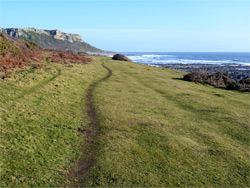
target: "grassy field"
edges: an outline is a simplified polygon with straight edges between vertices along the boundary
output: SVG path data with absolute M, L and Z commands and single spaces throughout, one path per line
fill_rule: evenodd
M 74 164 L 81 156 L 79 149 L 83 141 L 82 135 L 76 130 L 80 127 L 86 126 L 88 120 L 85 114 L 85 97 L 89 84 L 105 74 L 105 69 L 98 64 L 82 65 L 78 65 L 74 64 L 72 68 L 66 65 L 46 63 L 47 67 L 44 69 L 34 69 L 29 68 L 25 71 L 17 70 L 12 74 L 12 78 L 0 81 L 0 93 L 1 101 L 0 105 L 1 137 L 1 187 L 27 187 L 36 186 L 40 187 L 53 186 L 71 185 L 67 176 Z
M 112 76 L 108 79 L 99 83 L 94 90 L 94 104 L 97 110 L 99 134 L 95 143 L 98 148 L 96 156 L 97 163 L 90 171 L 90 176 L 83 186 L 120 187 L 142 186 L 189 187 L 249 187 L 249 110 L 250 106 L 248 93 L 243 93 L 221 89 L 181 80 L 184 73 L 172 70 L 146 66 L 133 63 L 113 61 L 109 58 L 101 57 L 95 57 L 95 63 L 88 65 L 74 65 L 74 67 L 68 67 L 58 64 L 47 64 L 47 68 L 38 70 L 17 71 L 11 79 L 0 81 L 1 148 L 1 187 L 48 186 L 70 186 L 71 184 L 68 174 L 82 155 L 79 149 L 83 143 L 83 136 L 77 132 L 77 128 L 85 126 L 88 120 L 85 103 L 85 96 L 88 88 L 91 83 L 105 76 L 108 71 L 101 66 L 102 61 L 113 72 Z

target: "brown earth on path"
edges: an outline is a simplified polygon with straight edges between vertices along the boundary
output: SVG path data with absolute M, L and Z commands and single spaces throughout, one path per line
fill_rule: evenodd
M 49 50 L 45 50 L 41 48 L 35 43 L 11 37 L 7 35 L 0 33 L 0 73 L 4 73 L 3 79 L 11 77 L 11 71 L 15 68 L 25 69 L 25 67 L 31 66 L 34 68 L 40 68 L 45 66 L 44 62 L 48 61 L 52 63 L 69 64 L 86 64 L 92 62 L 92 59 L 83 55 L 77 54 L 72 52 L 68 52 Z M 101 65 L 108 70 L 108 74 L 106 76 L 90 85 L 87 93 L 86 98 L 87 114 L 90 120 L 86 129 L 84 130 L 80 128 L 77 131 L 85 135 L 84 137 L 85 139 L 84 146 L 82 147 L 83 153 L 88 155 L 79 160 L 76 168 L 72 171 L 72 177 L 78 178 L 80 180 L 87 180 L 89 173 L 89 169 L 96 164 L 97 147 L 95 141 L 98 135 L 98 127 L 97 116 L 95 107 L 93 103 L 93 91 L 98 84 L 103 81 L 107 79 L 112 75 L 112 71 L 107 67 L 103 64 Z
M 94 143 L 98 135 L 98 125 L 97 118 L 96 109 L 93 103 L 93 92 L 96 86 L 101 82 L 111 77 L 112 73 L 111 69 L 110 69 L 103 64 L 102 65 L 107 71 L 108 69 L 108 73 L 106 76 L 90 85 L 87 93 L 86 98 L 87 114 L 90 120 L 86 129 L 83 130 L 79 128 L 77 132 L 81 132 L 84 136 L 85 141 L 84 139 L 83 151 L 83 155 L 84 157 L 79 160 L 77 165 L 75 169 L 74 168 L 70 176 L 78 179 L 77 185 L 74 186 L 80 186 L 83 182 L 88 180 L 90 174 L 89 173 L 90 168 L 91 168 L 96 164 L 96 160 L 97 150 L 98 146 Z

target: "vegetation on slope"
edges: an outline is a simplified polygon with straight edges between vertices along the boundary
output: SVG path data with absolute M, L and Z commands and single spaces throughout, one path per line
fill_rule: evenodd
M 104 58 L 100 61 L 105 61 L 105 65 L 113 71 L 112 77 L 99 85 L 95 91 L 95 100 L 100 118 L 99 123 L 101 131 L 98 139 L 99 153 L 96 166 L 92 171 L 92 177 L 87 185 L 104 187 L 108 186 L 123 187 L 139 186 L 189 187 L 249 187 L 249 94 L 231 91 L 195 83 L 182 81 L 184 73 L 168 69 L 162 69 L 129 63 L 108 61 Z
M 87 89 L 89 84 L 100 76 L 105 72 L 102 67 L 91 64 L 74 64 L 68 65 L 46 62 L 46 68 L 38 69 L 34 69 L 28 66 L 25 70 L 15 69 L 10 79 L 0 80 L 0 94 L 1 98 L 0 109 L 1 133 L 1 183 L 1 187 L 27 187 L 38 186 L 36 187 L 65 186 L 70 185 L 70 177 L 67 176 L 76 162 L 81 156 L 80 148 L 84 137 L 76 130 L 87 125 L 88 119 L 81 116 L 85 110 L 84 101 Z
M 6 74 L 1 78 L 9 78 L 10 76 L 9 70 L 15 68 L 23 68 L 24 66 L 28 66 L 32 64 L 31 62 L 38 62 L 43 60 L 44 59 L 43 50 L 36 44 L 32 42 L 22 40 L 14 38 L 2 33 L 0 33 L 0 72 L 2 72 Z M 38 67 L 43 65 L 41 62 Z
M 41 34 L 31 31 L 26 32 L 26 31 L 23 30 L 23 32 L 27 34 L 28 37 L 24 36 L 26 35 L 22 35 L 21 34 L 20 39 L 28 40 L 36 43 L 40 45 L 42 48 L 47 49 L 58 50 L 67 51 L 71 51 L 76 53 L 81 52 L 87 52 L 100 53 L 105 52 L 85 42 L 80 42 L 74 41 L 72 44 L 72 42 L 60 40 L 53 37 L 45 34 Z
M 33 68 L 40 68 L 46 66 L 42 63 L 46 60 L 48 60 L 54 63 L 61 63 L 66 64 L 71 63 L 75 63 L 79 64 L 91 62 L 91 58 L 88 58 L 83 55 L 76 54 L 71 52 L 65 52 L 50 50 L 43 50 L 38 44 L 26 40 L 22 40 L 14 38 L 0 32 L 0 72 L 5 73 L 1 78 L 9 78 L 13 68 L 22 68 L 26 66 L 33 66 Z
M 79 127 L 84 128 L 89 120 L 86 111 L 86 95 L 87 89 L 91 83 L 107 75 L 107 70 L 102 67 L 102 63 L 112 71 L 112 76 L 97 85 L 94 90 L 94 104 L 97 110 L 97 122 L 99 134 L 94 143 L 97 148 L 96 159 L 96 164 L 90 171 L 90 177 L 80 186 L 124 187 L 137 186 L 194 187 L 249 187 L 249 181 L 249 94 L 225 90 L 211 86 L 182 81 L 184 73 L 173 70 L 139 65 L 129 62 L 114 61 L 110 58 L 100 57 L 92 57 L 96 60 L 91 64 L 73 64 L 71 68 L 67 65 L 46 62 L 47 68 L 24 71 L 16 69 L 12 78 L 0 81 L 0 96 L 2 97 L 0 109 L 1 125 L 1 174 L 2 186 L 14 187 L 49 186 L 72 186 L 72 180 L 68 175 L 82 156 L 81 147 L 85 136 L 77 131 Z
M 221 72 L 214 73 L 210 73 L 205 71 L 196 71 L 186 74 L 183 78 L 184 80 L 189 81 L 202 83 L 220 87 L 225 88 L 229 90 L 236 90 L 241 91 L 250 92 L 250 78 L 244 79 L 241 80 L 236 82 L 231 80 L 228 74 L 226 73 L 222 74 Z
M 21 55 L 21 51 L 16 47 L 12 44 L 8 42 L 4 36 L 5 35 L 1 33 L 0 36 L 0 55 L 4 56 L 6 53 L 10 53 L 14 55 Z

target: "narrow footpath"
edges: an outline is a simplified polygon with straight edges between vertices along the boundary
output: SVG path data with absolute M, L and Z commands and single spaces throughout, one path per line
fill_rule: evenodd
M 107 80 L 112 74 L 112 70 L 107 67 L 106 67 L 103 62 L 102 65 L 108 72 L 106 76 L 97 81 L 92 83 L 89 87 L 86 96 L 86 101 L 87 111 L 86 111 L 89 118 L 88 126 L 83 130 L 78 128 L 78 132 L 84 134 L 83 156 L 85 156 L 83 158 L 79 160 L 77 165 L 75 169 L 73 171 L 72 176 L 79 179 L 76 186 L 80 186 L 82 181 L 82 183 L 88 180 L 89 175 L 89 171 L 96 163 L 97 146 L 95 143 L 95 141 L 98 135 L 98 126 L 96 109 L 93 103 L 93 96 L 94 98 L 93 92 L 96 87 L 103 81 Z

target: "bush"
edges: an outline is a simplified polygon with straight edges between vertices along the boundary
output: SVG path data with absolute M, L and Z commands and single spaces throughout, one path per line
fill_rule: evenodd
M 234 81 L 230 83 L 226 86 L 226 89 L 231 90 L 239 90 L 241 88 L 239 83 L 238 83 Z
M 225 87 L 226 83 L 229 82 L 230 78 L 225 75 L 224 75 L 220 72 L 218 72 L 214 74 L 209 74 L 208 72 L 204 71 L 199 71 L 195 72 L 192 72 L 186 75 L 185 75 L 183 79 L 187 81 L 199 82 L 200 83 L 212 85 L 216 86 Z
M 245 84 L 250 85 L 250 78 L 247 78 L 244 82 Z
M 198 82 L 203 84 L 207 84 L 215 86 L 217 86 L 225 88 L 229 90 L 250 91 L 250 78 L 248 78 L 244 80 L 238 81 L 240 82 L 231 81 L 228 74 L 226 73 L 222 74 L 221 72 L 213 73 L 209 73 L 205 71 L 198 71 L 196 72 L 192 72 L 186 75 L 185 75 L 183 79 L 187 81 Z
M 24 41 L 24 42 L 27 48 L 34 50 L 37 50 L 42 48 L 36 43 L 25 40 Z

